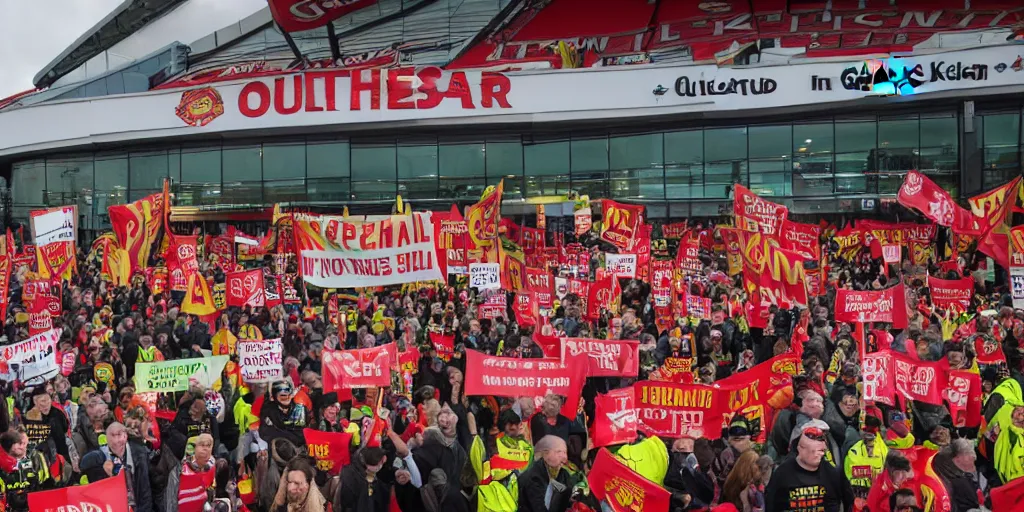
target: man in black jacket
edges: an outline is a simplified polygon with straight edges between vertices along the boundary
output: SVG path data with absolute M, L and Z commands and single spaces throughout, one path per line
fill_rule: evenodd
M 980 488 L 975 475 L 976 468 L 975 464 L 976 454 L 972 443 L 966 439 L 959 438 L 954 440 L 937 454 L 933 460 L 933 467 L 942 479 L 948 493 L 952 500 L 952 507 L 951 512 L 966 512 L 970 510 L 980 508 Z
M 535 447 L 535 452 L 540 459 L 530 466 L 521 476 L 519 482 L 519 512 L 565 512 L 570 505 L 569 500 L 574 483 L 568 472 L 564 467 L 567 461 L 567 446 L 564 440 L 554 435 L 548 435 L 539 440 Z
M 126 472 L 129 504 L 135 512 L 152 512 L 152 492 L 149 471 L 149 450 L 143 445 L 129 441 L 126 427 L 117 421 L 109 425 L 106 431 L 107 445 L 84 456 L 79 467 L 91 483 Z
M 695 454 L 695 439 L 687 437 L 675 439 L 671 446 L 669 467 L 664 480 L 665 487 L 672 491 L 674 500 L 678 494 L 681 501 L 685 503 L 684 510 L 705 508 L 714 500 L 715 484 L 705 471 L 702 471 Z

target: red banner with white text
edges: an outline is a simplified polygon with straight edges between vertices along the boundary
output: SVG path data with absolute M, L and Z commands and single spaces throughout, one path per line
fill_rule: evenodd
M 930 276 L 928 278 L 928 284 L 933 305 L 945 309 L 954 309 L 960 311 L 966 311 L 971 304 L 971 300 L 974 294 L 974 287 L 975 283 L 973 278 L 965 278 L 953 280 L 940 279 Z
M 837 289 L 834 314 L 837 321 L 844 322 L 884 322 L 893 324 L 894 328 L 901 329 L 907 327 L 907 311 L 905 293 L 903 285 L 899 285 L 880 291 L 854 291 L 843 289 Z
M 639 364 L 639 342 L 634 340 L 607 340 L 583 338 L 561 338 L 561 345 L 562 360 L 566 365 L 587 364 L 587 377 L 637 377 Z M 581 360 L 585 357 L 586 361 Z
M 322 364 L 323 383 L 325 391 L 333 391 L 341 389 L 380 387 L 390 386 L 391 378 L 390 372 L 392 343 L 376 347 L 352 350 L 324 350 Z
M 85 485 L 76 485 L 48 491 L 32 492 L 28 494 L 28 508 L 32 510 L 49 512 L 61 510 L 101 510 L 105 512 L 130 512 L 127 497 L 126 474 L 123 470 L 118 476 L 104 479 Z
M 266 305 L 264 275 L 262 269 L 254 269 L 249 271 L 228 273 L 226 279 L 226 301 L 228 307 L 262 307 Z

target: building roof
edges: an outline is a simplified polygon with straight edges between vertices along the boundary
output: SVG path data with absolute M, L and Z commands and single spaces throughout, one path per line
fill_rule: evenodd
M 48 87 L 63 76 L 84 64 L 90 59 L 128 37 L 151 21 L 158 18 L 186 0 L 125 0 L 102 20 L 80 37 L 38 73 L 33 80 L 34 85 L 40 89 Z

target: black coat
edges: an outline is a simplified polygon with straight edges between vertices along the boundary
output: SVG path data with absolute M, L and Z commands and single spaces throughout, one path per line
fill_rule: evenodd
M 468 460 L 468 456 L 459 443 L 455 442 L 451 448 L 439 442 L 427 439 L 421 447 L 413 451 L 413 457 L 425 485 L 430 479 L 431 472 L 436 469 L 443 471 L 447 479 L 446 492 L 440 503 L 441 509 L 447 512 L 470 512 L 468 500 L 463 496 L 460 486 L 460 479 Z
M 542 461 L 538 461 L 533 464 L 519 477 L 519 512 L 565 512 L 569 508 L 572 489 L 574 483 L 568 472 L 563 468 L 559 470 L 556 481 L 565 486 L 565 490 L 558 492 L 553 492 L 549 507 L 544 507 L 545 497 L 550 480 L 546 464 Z
M 691 501 L 687 509 L 699 509 L 710 505 L 714 499 L 715 485 L 711 478 L 698 468 L 691 471 L 681 453 L 671 453 L 670 465 L 665 476 L 664 483 L 665 487 L 674 493 L 687 494 L 691 496 Z
M 372 495 L 369 490 L 371 485 L 366 478 L 366 467 L 357 454 L 352 463 L 343 468 L 340 474 L 340 485 L 333 498 L 333 511 L 338 512 L 385 512 L 389 511 L 390 486 L 377 475 L 372 485 Z
M 132 461 L 132 488 L 135 499 L 134 512 L 153 512 L 152 487 L 149 471 L 149 450 L 143 445 L 133 442 L 129 442 L 128 447 Z M 108 478 L 102 464 L 108 460 L 108 455 L 102 449 L 93 451 L 83 457 L 80 464 L 80 469 L 88 478 L 91 483 Z
M 980 488 L 974 476 L 959 469 L 950 457 L 940 452 L 933 460 L 933 467 L 942 479 L 944 485 L 952 501 L 952 507 L 951 512 L 966 512 L 980 507 L 979 498 Z

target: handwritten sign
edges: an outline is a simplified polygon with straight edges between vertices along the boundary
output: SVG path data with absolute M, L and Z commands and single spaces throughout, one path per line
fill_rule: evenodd
M 471 263 L 469 266 L 470 282 L 470 286 L 481 290 L 490 289 L 497 289 L 501 287 L 500 278 L 500 263 Z
M 153 391 L 161 392 L 184 391 L 188 389 L 190 381 L 194 380 L 204 387 L 211 387 L 215 381 L 220 379 L 222 371 L 229 359 L 227 355 L 214 356 L 148 363 L 136 363 L 136 391 L 140 393 Z
M 606 271 L 618 278 L 635 278 L 637 269 L 637 254 L 605 254 Z
M 260 383 L 271 382 L 281 379 L 283 375 L 282 356 L 282 343 L 280 338 L 269 340 L 246 340 L 238 342 L 238 347 L 241 375 L 243 381 L 249 383 Z

